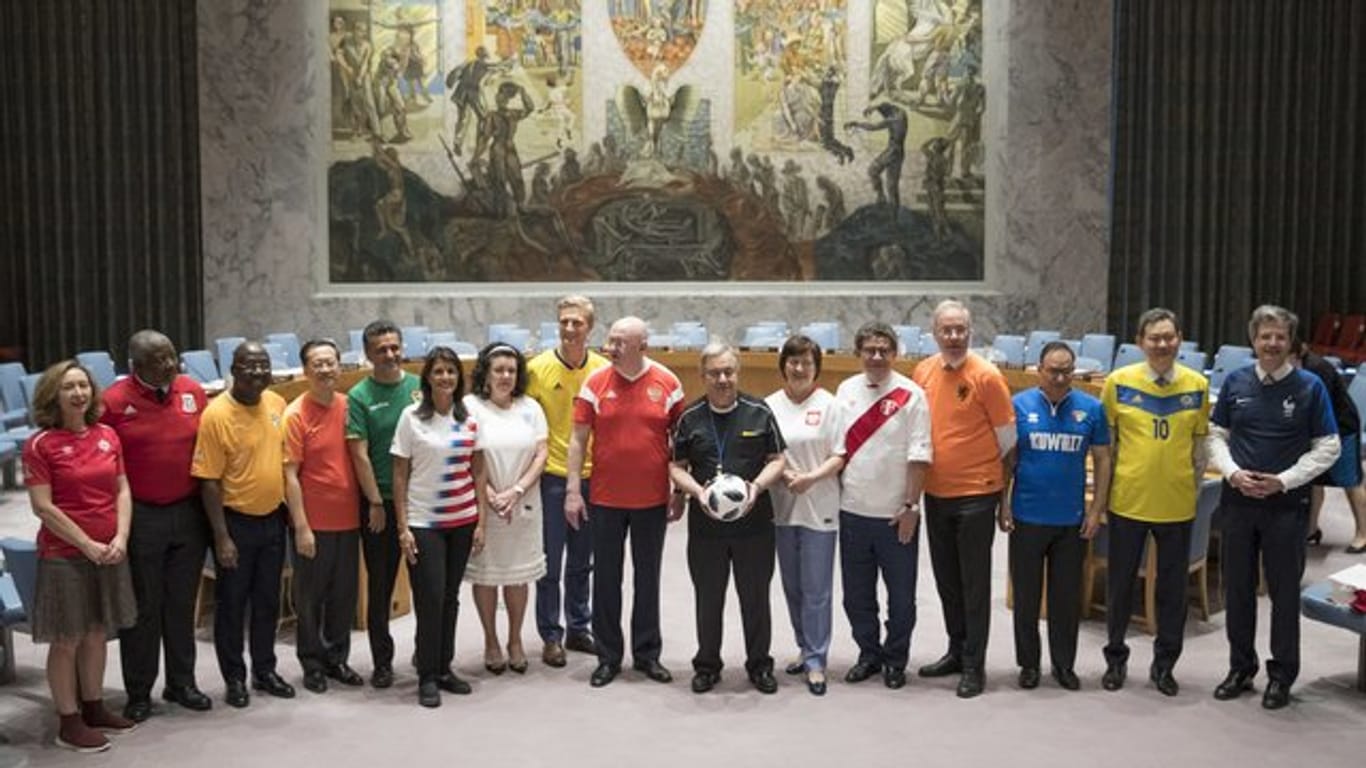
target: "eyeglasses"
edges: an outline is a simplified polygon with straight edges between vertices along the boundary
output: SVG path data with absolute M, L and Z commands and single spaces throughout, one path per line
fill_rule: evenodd
M 704 375 L 707 379 L 714 380 L 718 380 L 724 378 L 735 378 L 738 374 L 738 369 L 734 368 L 722 368 L 718 369 L 709 369 L 704 371 Z
M 885 359 L 889 358 L 896 353 L 891 347 L 875 346 L 864 346 L 859 351 L 861 356 L 869 358 L 881 357 Z

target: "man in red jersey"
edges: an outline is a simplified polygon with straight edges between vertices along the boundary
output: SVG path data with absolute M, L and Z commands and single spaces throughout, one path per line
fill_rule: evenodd
M 151 716 L 151 691 L 158 675 L 158 660 L 164 643 L 166 659 L 166 683 L 162 697 L 192 710 L 209 710 L 213 702 L 197 688 L 195 677 L 196 648 L 193 632 L 195 594 L 210 535 L 200 500 L 198 481 L 189 474 L 195 439 L 206 398 L 202 388 L 191 378 L 179 373 L 179 357 L 170 339 L 155 330 L 141 330 L 129 339 L 129 359 L 132 375 L 119 380 L 104 392 L 102 420 L 116 431 L 124 448 L 125 469 L 133 498 L 133 517 L 128 546 L 128 555 L 138 607 L 137 625 L 120 632 L 120 650 L 127 701 L 123 714 L 130 719 L 141 722 Z
M 567 522 L 576 530 L 589 511 L 581 492 L 581 473 L 591 432 L 594 473 L 590 491 L 594 569 L 592 625 L 599 661 L 590 681 L 593 687 L 607 686 L 619 674 L 624 652 L 621 587 L 626 536 L 630 533 L 634 583 L 632 626 L 633 667 L 658 683 L 671 682 L 671 674 L 659 661 L 661 646 L 659 603 L 662 554 L 667 523 L 681 516 L 684 498 L 670 498 L 670 434 L 683 409 L 684 387 L 671 371 L 646 357 L 647 327 L 638 317 L 625 317 L 611 325 L 604 351 L 612 366 L 597 370 L 586 379 L 574 405 L 573 430 L 568 450 L 564 509 Z

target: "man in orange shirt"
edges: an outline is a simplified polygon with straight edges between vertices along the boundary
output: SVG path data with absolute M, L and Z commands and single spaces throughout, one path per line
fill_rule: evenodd
M 949 648 L 941 659 L 918 670 L 921 677 L 940 677 L 962 672 L 956 693 L 961 699 L 980 695 L 984 686 L 984 662 L 989 629 L 991 560 L 997 510 L 1004 483 L 1002 458 L 1015 443 L 1014 411 L 1009 389 L 1002 374 L 990 363 L 970 353 L 971 315 L 962 303 L 945 299 L 933 311 L 933 334 L 941 352 L 918 364 L 912 379 L 925 390 L 931 409 L 933 459 L 926 482 L 926 521 L 931 559 L 949 638 Z
M 292 583 L 298 624 L 297 653 L 304 672 L 304 687 L 318 694 L 327 691 L 327 677 L 346 686 L 360 686 L 364 680 L 349 666 L 350 630 L 357 602 L 359 557 L 359 516 L 355 508 L 359 489 L 345 437 L 348 408 L 347 395 L 335 391 L 340 370 L 338 348 L 331 340 L 309 340 L 300 351 L 309 389 L 290 403 L 285 410 L 285 464 L 286 492 L 297 555 Z

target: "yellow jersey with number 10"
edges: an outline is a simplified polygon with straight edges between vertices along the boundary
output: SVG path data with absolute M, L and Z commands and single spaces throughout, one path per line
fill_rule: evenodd
M 1195 443 L 1208 433 L 1209 407 L 1208 380 L 1199 373 L 1178 364 L 1173 366 L 1171 381 L 1162 386 L 1149 379 L 1146 361 L 1113 371 L 1105 380 L 1102 399 L 1117 453 L 1109 504 L 1110 512 L 1135 520 L 1160 523 L 1179 522 L 1194 519 L 1197 489 L 1192 457 Z

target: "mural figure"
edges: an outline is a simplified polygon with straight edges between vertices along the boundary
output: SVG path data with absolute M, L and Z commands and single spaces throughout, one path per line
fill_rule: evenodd
M 838 74 L 844 66 L 845 0 L 750 0 L 736 4 L 735 13 L 735 122 L 738 139 L 754 149 L 781 151 L 832 151 L 842 163 L 846 155 L 833 135 L 838 121 Z
M 927 200 L 935 237 L 942 240 L 948 235 L 949 223 L 945 201 L 945 184 L 952 172 L 953 159 L 952 152 L 952 143 L 946 137 L 934 137 L 923 144 L 922 151 L 926 162 L 925 173 L 922 183 Z
M 643 75 L 649 78 L 656 67 L 663 66 L 667 75 L 672 75 L 688 60 L 697 44 L 705 20 L 707 4 L 705 0 L 627 0 L 623 2 L 610 2 L 608 8 L 611 25 L 622 51 Z
M 392 234 L 401 241 L 405 253 L 411 259 L 414 255 L 413 242 L 407 228 L 407 220 L 404 170 L 395 147 L 383 147 L 378 140 L 372 140 L 373 159 L 387 176 L 389 181 L 389 190 L 375 202 L 374 209 L 378 223 L 379 239 Z
M 618 91 L 617 108 L 625 121 L 633 139 L 645 138 L 640 154 L 642 158 L 660 158 L 661 137 L 667 125 L 687 120 L 697 111 L 698 103 L 695 89 L 688 85 L 681 86 L 671 93 L 669 89 L 667 68 L 661 64 L 656 66 L 651 75 L 649 90 L 644 94 L 629 84 L 621 86 Z
M 445 78 L 446 87 L 452 92 L 450 98 L 456 109 L 456 121 L 453 138 L 452 149 L 457 156 L 461 154 L 465 133 L 471 117 L 477 126 L 482 125 L 487 115 L 483 100 L 484 81 L 494 72 L 507 72 L 512 67 L 513 61 L 491 62 L 486 48 L 481 46 L 476 49 L 474 57 L 452 69 Z
M 375 109 L 379 122 L 376 130 L 381 130 L 384 118 L 391 118 L 395 131 L 393 137 L 387 140 L 391 143 L 402 143 L 411 140 L 407 120 L 407 104 L 398 84 L 403 75 L 404 66 L 395 48 L 387 48 L 382 52 L 373 79 L 373 85 Z
M 840 165 L 854 161 L 854 153 L 851 147 L 839 141 L 835 134 L 835 108 L 836 97 L 842 82 L 838 67 L 832 64 L 827 69 L 820 86 L 820 104 L 819 133 L 821 146 L 836 157 Z
M 867 174 L 880 205 L 891 205 L 894 217 L 900 208 L 900 178 L 905 155 L 905 144 L 908 132 L 908 118 L 905 110 L 889 102 L 883 102 L 867 108 L 862 112 L 865 118 L 877 113 L 882 119 L 876 122 L 849 121 L 845 126 L 846 130 L 871 132 L 885 130 L 889 133 L 887 147 L 869 164 Z
M 352 136 L 362 138 L 380 138 L 380 122 L 371 86 L 374 67 L 373 47 L 369 39 L 369 24 L 364 21 L 357 21 L 352 24 L 351 32 L 341 43 L 338 59 L 346 96 L 346 113 L 349 118 Z
M 981 161 L 982 150 L 981 135 L 982 120 L 985 109 L 985 87 L 977 80 L 975 68 L 969 68 L 963 83 L 957 92 L 954 117 L 948 129 L 947 138 L 958 145 L 957 151 L 960 164 L 960 178 L 971 179 L 974 175 L 971 169 Z
M 569 96 L 568 91 L 573 79 L 573 70 L 564 75 L 551 75 L 546 78 L 547 92 L 547 102 L 540 112 L 548 114 L 555 124 L 556 147 L 561 148 L 572 143 L 574 139 L 575 116 L 569 105 Z
M 489 178 L 495 201 L 495 209 L 499 215 L 512 216 L 521 208 L 525 195 L 525 185 L 522 173 L 522 165 L 517 151 L 516 136 L 518 125 L 525 117 L 533 113 L 535 108 L 530 96 L 524 87 L 514 82 L 506 81 L 499 85 L 495 99 L 495 108 L 485 118 L 479 129 L 478 139 L 473 157 L 479 160 L 487 150 Z

